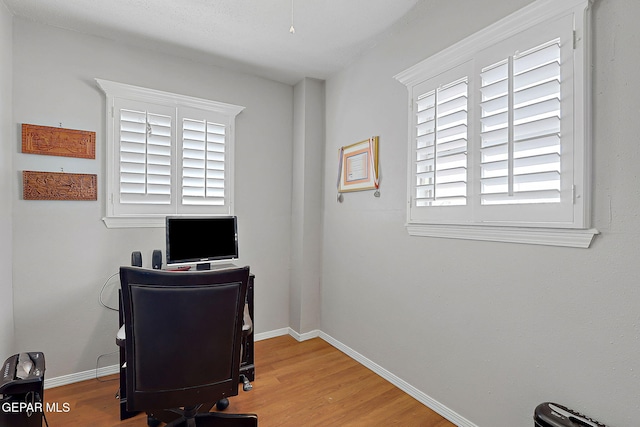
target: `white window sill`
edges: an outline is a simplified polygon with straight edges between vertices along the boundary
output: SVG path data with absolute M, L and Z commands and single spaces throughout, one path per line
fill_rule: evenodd
M 589 229 L 542 228 L 482 226 L 444 225 L 410 223 L 406 225 L 408 233 L 413 236 L 417 236 L 487 241 L 528 244 L 566 247 L 585 248 L 589 247 L 595 235 L 599 234 L 599 231 L 593 228 Z
M 102 219 L 107 228 L 156 228 L 165 227 L 165 215 L 158 217 L 103 217 Z

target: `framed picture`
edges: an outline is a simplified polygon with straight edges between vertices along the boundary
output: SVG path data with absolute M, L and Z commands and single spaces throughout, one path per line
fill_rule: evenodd
M 91 131 L 78 130 L 28 124 L 22 123 L 22 153 L 82 158 L 91 159 L 95 159 L 96 133 Z
M 50 172 L 23 171 L 23 200 L 88 200 L 93 201 L 97 200 L 97 175 L 93 174 L 83 174 Z
M 373 190 L 378 189 L 378 136 L 347 146 L 341 147 L 339 153 L 338 189 L 338 193 L 354 191 Z

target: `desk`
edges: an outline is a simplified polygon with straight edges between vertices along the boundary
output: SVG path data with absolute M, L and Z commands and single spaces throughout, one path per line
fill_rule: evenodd
M 119 301 L 119 330 L 116 337 L 116 342 L 119 347 L 120 379 L 119 383 L 120 389 L 120 419 L 124 420 L 137 415 L 137 412 L 128 411 L 126 407 L 126 376 L 124 367 L 126 362 L 126 357 L 124 344 L 126 337 L 124 331 L 124 320 L 122 308 L 122 301 L 120 296 Z M 254 340 L 255 328 L 253 326 L 249 333 L 243 338 L 242 349 L 242 357 L 240 369 L 241 381 L 243 375 L 250 381 L 255 381 L 254 348 Z M 250 273 L 247 291 L 246 302 L 252 323 L 254 325 L 254 282 L 255 276 Z M 210 407 L 205 409 L 208 411 Z

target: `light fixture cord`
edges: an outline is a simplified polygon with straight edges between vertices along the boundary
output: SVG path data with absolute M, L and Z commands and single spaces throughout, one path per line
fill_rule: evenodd
M 293 34 L 295 33 L 294 22 L 294 0 L 291 0 L 291 26 L 289 30 L 290 33 Z

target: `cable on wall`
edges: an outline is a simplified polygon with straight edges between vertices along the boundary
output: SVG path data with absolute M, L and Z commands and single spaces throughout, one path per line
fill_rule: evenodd
M 294 0 L 291 0 L 291 25 L 289 31 L 291 34 L 295 34 L 294 21 Z

